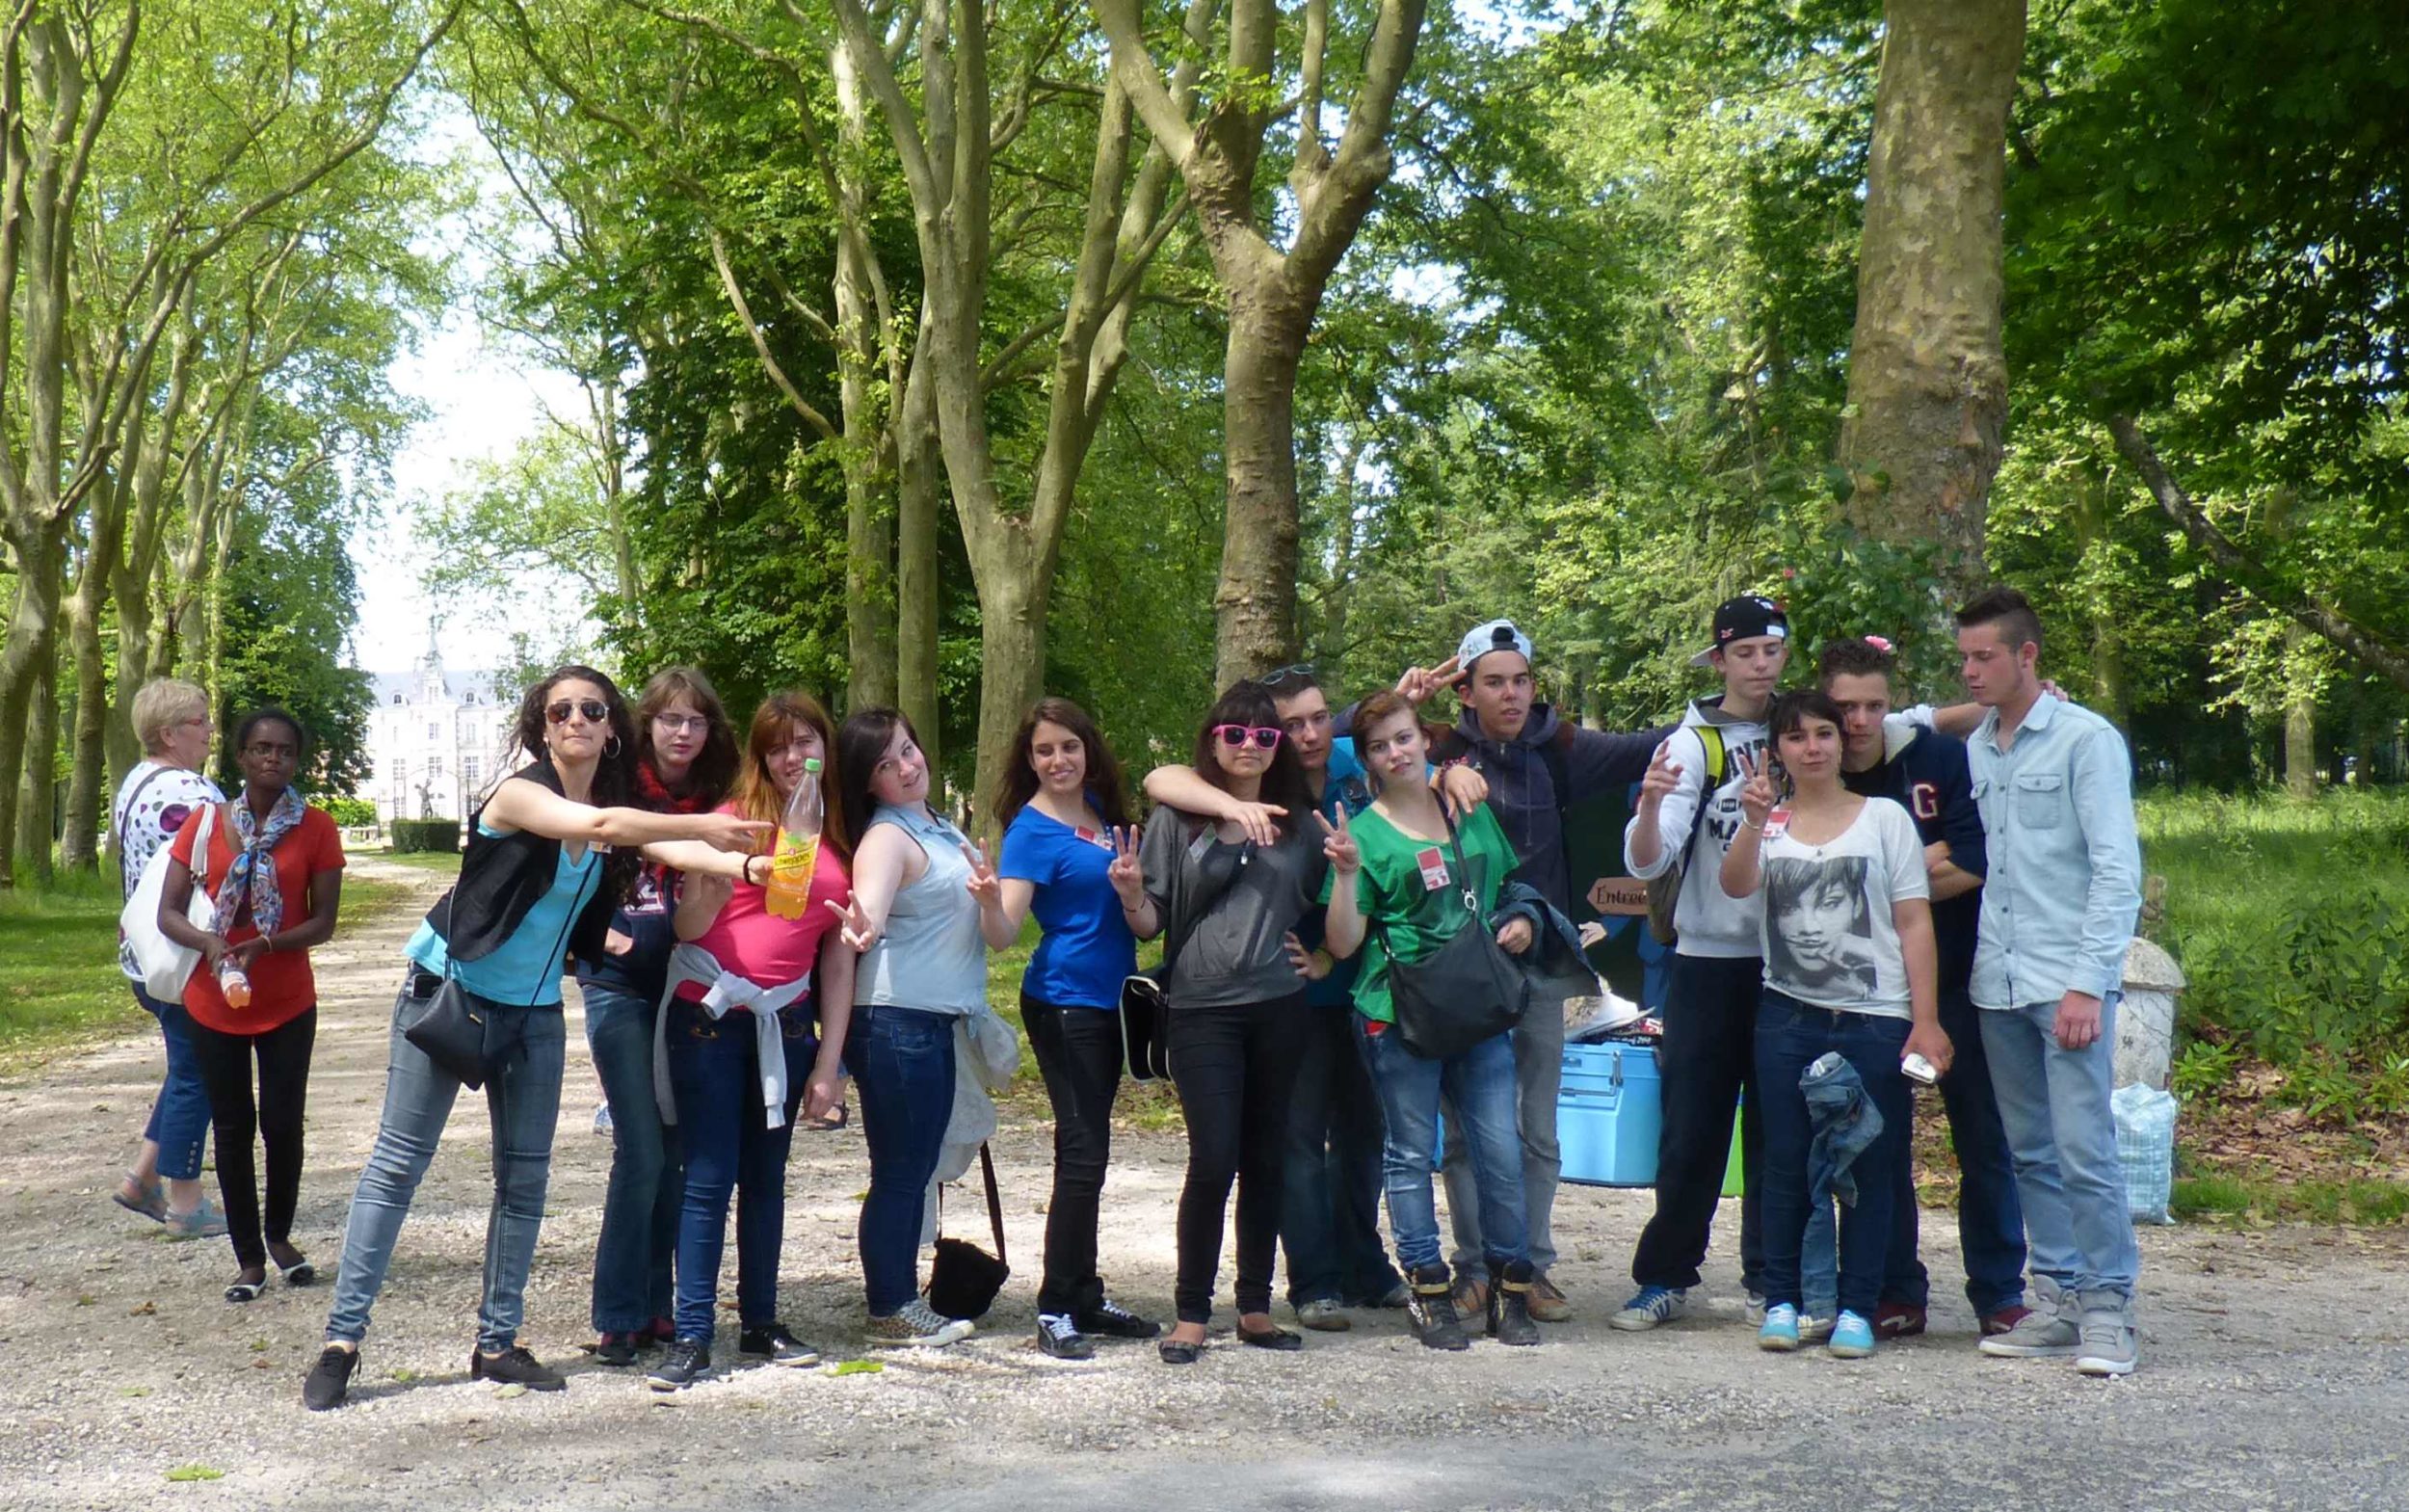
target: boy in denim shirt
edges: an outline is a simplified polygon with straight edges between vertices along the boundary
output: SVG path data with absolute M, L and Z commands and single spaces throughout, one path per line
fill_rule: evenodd
M 1963 675 L 1973 700 L 1990 710 L 1968 745 L 1973 796 L 1982 816 L 1989 862 L 1971 989 L 2015 1167 L 2031 1257 L 2036 1310 L 2007 1334 L 1980 1340 L 1985 1354 L 2013 1358 L 2071 1356 L 2087 1376 L 2128 1375 L 2137 1365 L 2132 1313 L 2139 1260 L 2121 1177 L 2110 1109 L 2115 1016 L 2125 955 L 2138 915 L 2140 871 L 2128 748 L 2114 726 L 2091 710 L 2046 697 L 2036 670 L 2042 630 L 2025 596 L 2002 587 L 1974 598 L 1956 614 Z

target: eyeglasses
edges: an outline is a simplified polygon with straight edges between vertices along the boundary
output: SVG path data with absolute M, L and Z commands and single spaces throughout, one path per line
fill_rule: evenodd
M 1269 727 L 1250 727 L 1234 724 L 1225 724 L 1212 727 L 1212 732 L 1224 746 L 1233 749 L 1243 748 L 1251 740 L 1256 747 L 1268 751 L 1277 747 L 1284 733 L 1281 729 Z
M 1264 675 L 1257 679 L 1258 683 L 1265 688 L 1276 688 L 1289 681 L 1311 681 L 1315 676 L 1315 669 L 1311 663 L 1297 663 L 1282 667 Z
M 681 716 L 670 713 L 661 713 L 653 716 L 653 725 L 674 733 L 708 731 L 709 722 L 706 716 Z
M 570 701 L 561 700 L 550 704 L 545 711 L 549 724 L 560 725 L 568 723 L 573 713 L 580 714 L 589 724 L 601 725 L 608 721 L 609 711 L 606 705 L 598 700 Z

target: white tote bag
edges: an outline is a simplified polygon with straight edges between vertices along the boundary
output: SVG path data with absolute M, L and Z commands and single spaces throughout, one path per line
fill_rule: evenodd
M 185 986 L 200 958 L 199 951 L 175 943 L 159 931 L 158 916 L 173 846 L 164 842 L 149 858 L 136 887 L 120 913 L 119 925 L 137 967 L 142 970 L 144 991 L 154 1000 L 180 1003 Z M 207 851 L 219 804 L 205 804 L 194 822 L 199 826 L 193 851 L 199 863 L 193 868 L 195 878 L 186 916 L 204 933 L 214 924 L 215 902 L 199 881 L 205 874 Z

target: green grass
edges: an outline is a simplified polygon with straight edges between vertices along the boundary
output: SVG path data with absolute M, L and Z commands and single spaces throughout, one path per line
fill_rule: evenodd
M 2409 1220 L 2409 1183 L 2379 1179 L 2321 1180 L 2283 1182 L 2218 1175 L 2176 1179 L 2170 1204 L 2175 1217 L 2185 1220 L 2304 1221 L 2322 1224 L 2396 1225 Z
M 461 866 L 462 853 L 457 851 L 409 852 L 369 851 L 361 853 L 381 862 L 456 877 Z
M 2138 804 L 2146 869 L 2167 881 L 2165 919 L 2157 936 L 2177 957 L 2190 981 L 2183 1005 L 2183 1089 L 2188 1097 L 2217 1096 L 2255 1060 L 2284 1073 L 2275 1098 L 2336 1123 L 2409 1113 L 2409 790 L 2337 791 L 2306 804 L 2282 795 L 2151 794 Z

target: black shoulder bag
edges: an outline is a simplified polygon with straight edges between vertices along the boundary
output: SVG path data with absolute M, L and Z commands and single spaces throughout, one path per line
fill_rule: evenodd
M 1388 983 L 1394 1012 L 1394 1027 L 1408 1052 L 1421 1059 L 1443 1060 L 1512 1028 L 1521 1021 L 1529 997 L 1528 979 L 1489 932 L 1453 821 L 1447 821 L 1447 839 L 1466 919 L 1453 935 L 1422 960 L 1409 963 L 1399 959 L 1385 925 L 1376 923 L 1388 960 Z
M 1120 1014 L 1127 1074 L 1133 1081 L 1144 1082 L 1169 1077 L 1168 1035 L 1170 1011 L 1168 988 L 1178 950 L 1204 912 L 1220 894 L 1197 898 L 1183 883 L 1187 867 L 1183 864 L 1175 875 L 1168 917 L 1163 920 L 1165 947 L 1161 965 L 1152 971 L 1135 973 L 1124 979 L 1120 1001 Z M 1202 831 L 1182 843 L 1190 846 L 1209 831 Z
M 441 981 L 416 1017 L 403 1026 L 404 1037 L 444 1073 L 473 1091 L 482 1088 L 487 1073 L 486 1040 L 489 1017 L 483 1006 L 473 1000 L 459 980 L 449 954 L 450 924 L 457 893 L 447 894 L 446 963 Z
M 987 1313 L 1009 1276 L 998 1186 L 989 1145 L 982 1143 L 980 1156 L 987 1202 L 996 1252 L 993 1258 L 967 1240 L 942 1237 L 942 1185 L 940 1189 L 940 1236 L 937 1240 L 926 1299 L 933 1312 L 949 1318 L 974 1320 Z

